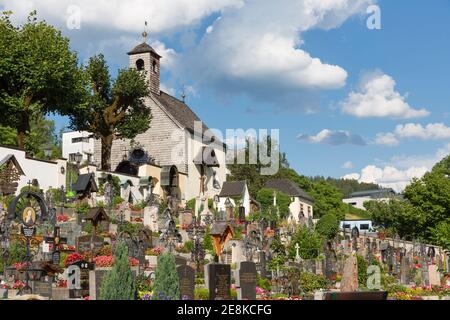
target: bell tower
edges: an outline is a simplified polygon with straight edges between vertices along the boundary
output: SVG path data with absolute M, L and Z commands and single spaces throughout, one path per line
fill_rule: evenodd
M 128 53 L 129 57 L 129 67 L 137 69 L 139 71 L 145 72 L 146 76 L 146 79 L 149 84 L 151 93 L 159 95 L 160 93 L 160 60 L 161 56 L 149 45 L 147 43 L 148 34 L 145 30 L 142 34 L 143 39 L 142 43 L 138 45 Z

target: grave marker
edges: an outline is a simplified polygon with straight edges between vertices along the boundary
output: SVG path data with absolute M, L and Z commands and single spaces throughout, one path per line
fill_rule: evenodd
M 195 296 L 194 294 L 195 284 L 195 273 L 194 269 L 187 265 L 178 265 L 177 270 L 179 278 L 179 282 L 180 290 L 181 300 L 194 300 Z
M 256 276 L 257 272 L 255 263 L 250 261 L 243 261 L 238 264 L 236 283 L 237 291 L 239 300 L 256 300 Z

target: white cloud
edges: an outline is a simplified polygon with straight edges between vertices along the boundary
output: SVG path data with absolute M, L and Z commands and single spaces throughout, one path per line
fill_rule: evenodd
M 244 0 L 198 0 L 194 1 L 178 0 L 129 0 L 125 1 L 121 0 L 80 0 L 72 1 L 50 0 L 2 0 L 3 7 L 13 11 L 22 22 L 31 10 L 36 9 L 39 15 L 53 22 L 65 27 L 68 16 L 67 10 L 69 6 L 74 5 L 81 9 L 81 28 L 90 28 L 94 27 L 125 32 L 136 33 L 142 32 L 144 27 L 144 21 L 148 21 L 151 32 L 161 33 L 179 29 L 196 24 L 203 18 L 208 16 L 215 12 L 219 12 L 227 8 L 239 7 L 244 4 Z
M 380 145 L 393 146 L 397 146 L 399 143 L 398 139 L 396 137 L 393 133 L 378 133 L 376 136 L 374 143 Z
M 423 126 L 420 124 L 409 123 L 404 125 L 398 125 L 395 130 L 395 135 L 401 138 L 417 138 L 425 140 L 442 139 L 450 139 L 450 127 L 448 127 L 442 123 L 433 123 Z
M 448 127 L 442 123 L 431 123 L 425 126 L 419 124 L 411 123 L 402 125 L 402 124 L 396 126 L 394 132 L 384 133 L 378 133 L 375 138 L 373 143 L 381 145 L 394 146 L 398 145 L 402 139 L 410 139 L 433 140 L 441 140 L 450 139 L 450 127 Z
M 394 157 L 388 162 L 381 166 L 371 165 L 366 166 L 360 173 L 352 173 L 341 178 L 346 179 L 353 179 L 361 182 L 374 183 L 378 184 L 384 187 L 389 187 L 399 192 L 403 191 L 406 186 L 410 183 L 413 178 L 420 178 L 427 172 L 431 170 L 433 166 L 443 158 L 450 154 L 450 143 L 441 148 L 435 154 L 427 155 L 398 156 Z
M 353 163 L 350 161 L 348 161 L 344 163 L 342 167 L 342 168 L 347 169 L 352 169 L 353 167 Z
M 426 109 L 415 109 L 406 102 L 407 95 L 403 96 L 395 90 L 396 82 L 391 76 L 379 72 L 375 72 L 368 75 L 362 79 L 360 90 L 357 92 L 351 92 L 345 101 L 341 102 L 342 111 L 360 118 L 375 117 L 379 118 L 384 117 L 402 119 L 424 117 L 430 114 Z
M 356 173 L 351 173 L 353 174 L 348 174 L 342 177 L 341 178 L 341 179 L 348 180 L 359 180 L 360 178 L 360 174 Z
M 328 144 L 337 146 L 338 145 L 349 144 L 358 145 L 362 146 L 367 144 L 362 137 L 356 134 L 351 133 L 347 131 L 335 131 L 324 129 L 316 135 L 310 135 L 302 134 L 298 136 L 298 140 L 305 140 L 311 143 L 317 143 Z
M 62 29 L 63 33 L 70 36 L 74 48 L 84 56 L 89 52 L 97 52 L 102 48 L 108 47 L 108 52 L 104 52 L 113 67 L 126 65 L 125 52 L 140 41 L 140 34 L 144 28 L 144 21 L 148 21 L 152 40 L 166 35 L 181 45 L 178 54 L 163 49 L 160 53 L 164 58 L 162 70 L 170 69 L 171 82 L 180 84 L 194 81 L 196 87 L 211 85 L 219 95 L 226 97 L 243 94 L 257 101 L 265 100 L 268 104 L 295 109 L 313 111 L 320 105 L 317 91 L 344 87 L 348 74 L 342 67 L 314 56 L 304 50 L 302 36 L 305 32 L 316 29 L 326 30 L 340 27 L 349 18 L 356 15 L 366 15 L 367 6 L 377 0 L 291 0 L 269 1 L 247 0 L 155 0 L 151 1 L 143 0 L 100 0 L 96 1 L 86 0 L 71 1 L 51 0 L 2 0 L 3 8 L 14 11 L 22 23 L 31 10 L 36 9 L 39 16 Z M 66 24 L 68 17 L 67 8 L 74 3 L 81 11 L 81 30 L 68 30 Z M 220 15 L 205 31 L 196 29 L 211 15 Z M 112 48 L 120 36 L 132 41 L 128 48 Z
M 194 74 L 197 81 L 215 87 L 220 94 L 245 94 L 257 100 L 277 100 L 277 105 L 286 104 L 295 109 L 301 104 L 304 109 L 315 109 L 310 106 L 316 103 L 310 99 L 299 99 L 298 95 L 305 96 L 305 91 L 341 88 L 346 84 L 347 72 L 341 67 L 311 55 L 302 48 L 303 44 L 302 34 L 313 29 L 328 29 L 337 28 L 350 17 L 359 13 L 363 14 L 371 0 L 347 0 L 325 1 L 297 0 L 267 1 L 248 0 L 243 7 L 224 10 L 221 15 L 221 19 L 216 20 L 204 35 L 196 49 L 190 53 L 189 63 L 182 63 L 189 71 L 183 73 Z M 291 97 L 296 94 L 296 100 Z

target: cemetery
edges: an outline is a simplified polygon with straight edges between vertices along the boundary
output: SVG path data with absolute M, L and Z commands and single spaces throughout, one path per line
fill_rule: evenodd
M 1 64 L 0 81 L 0 106 L 5 115 L 0 124 L 1 133 L 7 131 L 15 138 L 0 140 L 0 300 L 17 300 L 29 297 L 39 300 L 261 300 L 450 300 L 450 194 L 450 157 L 443 158 L 421 179 L 411 180 L 401 196 L 391 199 L 359 201 L 357 208 L 342 200 L 350 194 L 367 193 L 364 188 L 383 189 L 379 185 L 341 179 L 307 177 L 292 169 L 279 148 L 269 150 L 279 156 L 279 170 L 271 176 L 263 175 L 260 169 L 268 166 L 258 158 L 256 163 L 225 162 L 227 145 L 213 134 L 187 104 L 184 96 L 179 99 L 161 90 L 160 67 L 162 57 L 147 42 L 148 32 L 142 34 L 142 42 L 128 52 L 129 68 L 121 69 L 114 80 L 110 77 L 107 62 L 102 54 L 86 59 L 87 66 L 79 66 L 76 55 L 58 30 L 45 22 L 37 22 L 33 12 L 25 26 L 15 27 L 7 13 L 2 13 L 0 23 L 0 40 L 3 47 L 14 47 L 21 57 L 30 52 L 46 60 L 42 63 L 34 60 L 50 79 L 41 85 L 43 75 L 39 74 L 29 83 L 41 83 L 35 88 L 26 87 L 15 65 Z M 72 131 L 69 138 L 55 141 L 53 132 L 47 132 L 37 126 L 50 113 L 68 117 Z M 36 29 L 44 34 L 53 45 L 30 47 L 20 38 L 23 32 Z M 74 147 L 85 139 L 90 142 L 93 154 L 82 154 Z M 243 148 L 236 151 L 235 158 L 251 156 L 250 138 Z M 258 149 L 277 144 L 269 137 L 257 142 Z M 34 145 L 33 135 L 40 135 L 44 142 Z M 72 150 L 66 159 L 62 157 L 62 149 Z M 196 310 L 187 307 L 182 312 L 195 314 Z M 356 216 L 358 220 L 348 220 L 347 215 Z M 170 137 L 179 138 L 179 146 Z M 26 95 L 32 88 L 37 94 Z

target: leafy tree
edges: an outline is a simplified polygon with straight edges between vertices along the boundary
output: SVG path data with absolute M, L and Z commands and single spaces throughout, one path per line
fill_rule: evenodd
M 348 197 L 351 193 L 359 191 L 373 190 L 382 189 L 382 187 L 376 184 L 370 183 L 359 182 L 358 180 L 350 179 L 338 179 L 330 177 L 315 176 L 315 177 L 310 178 L 312 182 L 317 182 L 324 181 L 340 190 L 344 197 Z
M 135 300 L 135 280 L 129 265 L 128 252 L 128 248 L 123 242 L 119 242 L 114 253 L 114 264 L 111 271 L 106 274 L 102 282 L 100 290 L 100 300 Z
M 16 130 L 10 127 L 0 125 L 0 144 L 11 146 L 16 146 L 17 144 L 17 134 Z
M 275 235 L 272 242 L 271 241 L 270 247 L 273 253 L 273 256 L 271 260 L 270 258 L 269 265 L 269 269 L 273 271 L 276 271 L 278 267 L 279 268 L 283 267 L 287 259 L 286 250 L 286 249 L 278 235 Z
M 203 240 L 203 247 L 210 252 L 213 252 L 214 250 L 213 246 L 212 237 L 210 233 L 210 229 L 208 226 L 205 231 L 204 239 Z
M 425 174 L 422 179 L 416 179 L 405 189 L 404 194 L 405 196 L 423 219 L 423 224 L 420 226 L 416 226 L 419 228 L 425 226 L 433 228 L 443 221 L 450 220 L 450 155 L 434 166 L 431 172 Z M 431 239 L 433 236 L 430 228 L 421 228 L 421 230 L 425 239 Z
M 400 237 L 411 240 L 416 237 L 421 237 L 425 221 L 423 216 L 409 201 L 393 199 L 387 202 L 379 201 L 370 201 L 365 203 L 364 205 L 372 220 L 375 226 L 391 231 L 393 234 L 397 233 Z
M 299 253 L 302 259 L 313 259 L 317 258 L 322 250 L 323 244 L 323 239 L 321 235 L 315 231 L 305 226 L 299 226 L 293 236 L 288 248 L 289 256 L 292 259 L 294 259 L 296 255 L 296 250 L 295 245 L 299 243 Z
M 11 12 L 4 12 L 0 16 L 0 107 L 2 111 L 2 117 L 0 117 L 0 125 L 9 126 L 17 131 L 17 146 L 22 149 L 25 147 L 25 139 L 31 132 L 30 122 L 33 117 L 39 114 L 45 114 L 56 112 L 63 114 L 67 114 L 73 106 L 78 104 L 82 98 L 84 90 L 81 71 L 79 67 L 76 54 L 70 50 L 69 40 L 61 35 L 60 31 L 43 21 L 37 21 L 35 10 L 30 14 L 26 23 L 18 27 L 14 26 L 10 19 Z
M 291 202 L 291 198 L 287 195 L 282 192 L 272 189 L 267 188 L 263 188 L 258 191 L 256 199 L 261 205 L 262 215 L 265 218 L 270 221 L 277 221 L 280 219 L 285 219 L 290 214 L 289 206 Z M 274 194 L 276 197 L 276 207 L 273 206 L 274 198 Z
M 179 300 L 180 298 L 179 277 L 176 268 L 176 264 L 174 256 L 170 253 L 163 253 L 158 259 L 158 264 L 156 270 L 155 281 L 153 289 L 153 300 Z
M 117 78 L 113 81 L 110 76 L 104 56 L 101 54 L 90 58 L 88 65 L 84 69 L 88 79 L 90 89 L 89 93 L 84 102 L 76 106 L 70 115 L 71 121 L 71 127 L 76 130 L 87 131 L 91 132 L 95 138 L 100 139 L 102 147 L 101 152 L 101 166 L 102 170 L 111 171 L 111 165 L 110 161 L 112 144 L 115 139 L 133 139 L 140 133 L 144 132 L 150 127 L 151 114 L 150 109 L 144 103 L 144 98 L 150 95 L 149 86 L 145 79 L 145 75 L 134 69 L 127 69 L 119 70 Z
M 44 149 L 49 148 L 53 149 L 50 158 L 56 158 L 61 156 L 62 150 L 61 146 L 59 144 L 58 139 L 55 133 L 55 124 L 53 120 L 47 119 L 41 114 L 36 114 L 31 116 L 30 121 L 30 130 L 24 141 L 24 149 L 28 155 L 40 159 L 45 159 L 45 154 Z M 6 145 L 17 147 L 18 135 L 16 130 L 9 127 L 0 126 L 0 143 Z
M 431 236 L 430 237 L 433 243 L 444 248 L 448 250 L 450 250 L 450 220 L 446 221 L 443 221 L 439 223 L 434 227 L 430 227 L 429 231 Z
M 332 239 L 336 236 L 339 231 L 339 222 L 335 215 L 330 213 L 329 213 L 320 218 L 315 227 L 316 231 L 327 239 Z

